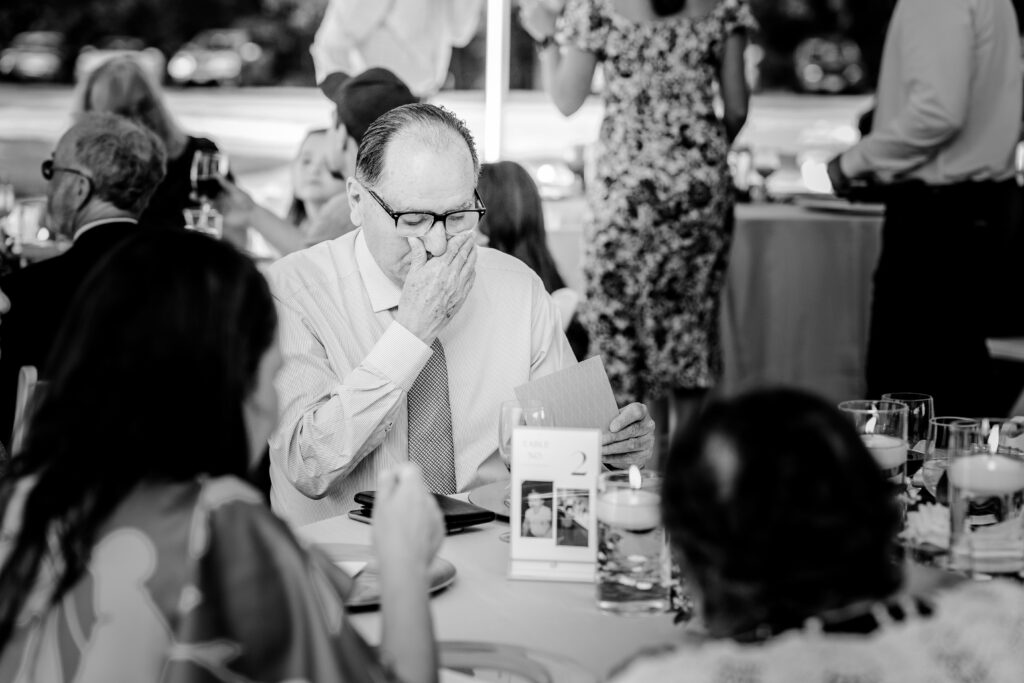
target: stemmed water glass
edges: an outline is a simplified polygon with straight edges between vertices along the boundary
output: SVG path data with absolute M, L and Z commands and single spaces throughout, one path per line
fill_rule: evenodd
M 511 473 L 513 433 L 515 429 L 522 426 L 539 427 L 549 427 L 554 425 L 553 416 L 538 399 L 504 401 L 501 405 L 499 417 L 498 450 L 501 458 Z M 511 510 L 511 481 L 506 489 L 503 501 L 505 508 Z M 501 540 L 507 542 L 510 535 L 506 532 L 500 536 Z
M 932 419 L 934 415 L 934 404 L 933 397 L 924 393 L 901 392 L 884 393 L 881 399 L 904 403 L 908 408 L 907 431 L 908 452 L 907 469 L 907 476 L 912 477 L 921 466 L 926 457 L 927 445 L 931 439 Z
M 753 164 L 755 172 L 761 177 L 761 183 L 758 197 L 761 201 L 768 202 L 772 200 L 769 189 L 768 180 L 781 166 L 781 160 L 778 154 L 775 150 L 767 149 L 757 149 L 753 155 Z
M 966 429 L 978 426 L 978 421 L 970 418 L 954 416 L 941 416 L 932 418 L 929 440 L 927 444 L 925 461 L 922 467 L 922 481 L 925 488 L 937 501 L 942 502 L 939 494 L 939 483 L 949 464 L 951 444 L 951 438 L 954 428 Z M 941 498 L 945 499 L 948 495 L 944 491 Z

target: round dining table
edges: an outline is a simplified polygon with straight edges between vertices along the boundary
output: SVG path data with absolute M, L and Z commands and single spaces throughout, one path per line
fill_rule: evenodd
M 603 613 L 596 606 L 594 584 L 510 579 L 507 574 L 510 545 L 499 537 L 510 529 L 508 523 L 496 521 L 455 532 L 445 538 L 439 556 L 453 564 L 457 571 L 454 583 L 433 596 L 431 603 L 436 637 L 440 641 L 477 641 L 509 644 L 569 657 L 602 681 L 636 652 L 682 640 L 684 626 L 674 624 L 673 615 L 623 616 Z M 297 535 L 314 544 L 371 544 L 371 526 L 343 517 L 335 517 L 296 528 Z M 380 643 L 381 621 L 379 610 L 357 610 L 350 614 L 352 623 L 370 643 Z

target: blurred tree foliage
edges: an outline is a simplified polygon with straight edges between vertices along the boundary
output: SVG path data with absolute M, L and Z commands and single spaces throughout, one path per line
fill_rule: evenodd
M 308 80 L 312 83 L 312 67 L 308 53 L 308 47 L 323 15 L 328 0 L 1 0 L 0 5 L 0 46 L 6 45 L 16 33 L 27 30 L 58 30 L 66 35 L 70 63 L 81 47 L 109 35 L 132 35 L 162 49 L 168 56 L 203 29 L 231 26 L 244 26 L 261 34 L 263 40 L 272 44 L 279 53 L 279 66 L 284 73 L 308 71 Z

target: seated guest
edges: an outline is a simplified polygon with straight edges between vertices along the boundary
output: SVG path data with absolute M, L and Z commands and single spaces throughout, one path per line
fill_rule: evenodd
M 353 582 L 325 556 L 302 546 L 244 479 L 276 420 L 277 400 L 273 382 L 281 363 L 274 306 L 267 285 L 251 261 L 226 244 L 185 231 L 147 231 L 124 243 L 81 289 L 54 350 L 50 387 L 33 417 L 24 453 L 14 461 L 12 475 L 0 485 L 0 681 L 68 681 L 434 681 L 437 668 L 427 594 L 429 565 L 443 537 L 441 514 L 411 464 L 380 480 L 373 519 L 382 586 L 383 640 L 379 652 L 367 646 L 348 621 L 342 601 Z
M 419 101 L 402 81 L 387 69 L 373 68 L 353 77 L 338 73 L 329 75 L 320 85 L 322 92 L 336 105 L 333 123 L 322 143 L 328 171 L 336 180 L 343 181 L 354 173 L 357 148 L 368 126 L 381 115 L 398 106 Z M 232 183 L 222 181 L 225 191 L 216 203 L 224 217 L 226 234 L 253 227 L 273 247 L 282 254 L 287 254 L 317 243 L 336 238 L 355 229 L 350 218 L 347 196 L 343 194 L 326 202 L 308 229 L 298 235 L 290 223 L 257 204 L 243 191 Z
M 325 205 L 333 198 L 340 197 L 347 203 L 344 180 L 333 176 L 327 164 L 327 145 L 328 133 L 327 129 L 317 129 L 309 132 L 301 143 L 298 153 L 291 166 L 291 174 L 293 197 L 286 219 L 304 236 L 308 235 L 321 215 Z
M 561 328 L 558 313 L 538 276 L 518 260 L 491 249 L 477 247 L 473 233 L 485 210 L 475 190 L 479 166 L 471 134 L 452 113 L 430 104 L 412 104 L 389 111 L 370 125 L 360 143 L 355 174 L 347 183 L 352 221 L 360 230 L 281 259 L 268 270 L 279 309 L 285 365 L 278 384 L 282 399 L 282 421 L 270 440 L 273 509 L 296 525 L 341 514 L 351 509 L 353 493 L 372 488 L 379 474 L 409 459 L 420 464 L 434 492 L 453 493 L 509 477 L 496 449 L 499 406 L 519 385 L 576 363 Z M 648 459 L 653 441 L 653 423 L 642 404 L 630 404 L 612 420 L 603 440 L 605 461 L 616 466 Z
M 562 324 L 576 358 L 582 361 L 586 356 L 589 343 L 587 332 L 577 318 L 576 309 L 579 298 L 577 293 L 566 287 L 547 244 L 542 202 L 537 186 L 526 170 L 516 162 L 505 161 L 481 165 L 478 190 L 484 205 L 488 207 L 488 214 L 481 223 L 480 231 L 484 237 L 483 244 L 516 257 L 527 265 L 539 275 L 546 290 L 558 304 L 562 317 Z
M 35 366 L 40 377 L 46 378 L 48 370 L 46 360 L 55 336 L 76 292 L 92 269 L 113 247 L 138 229 L 138 219 L 153 192 L 164 176 L 166 155 L 162 144 L 151 132 L 125 118 L 111 114 L 84 114 L 61 138 L 51 158 L 43 162 L 42 172 L 47 181 L 47 208 L 50 230 L 74 240 L 69 250 L 56 257 L 30 266 L 0 279 L 0 287 L 12 301 L 12 312 L 5 318 L 3 328 L 3 354 L 0 358 L 0 439 L 7 439 L 12 432 L 18 372 L 21 366 Z
M 902 517 L 889 483 L 847 419 L 831 406 L 801 392 L 777 390 L 759 392 L 710 407 L 684 442 L 674 449 L 665 465 L 662 510 L 667 532 L 701 609 L 707 635 L 677 649 L 634 661 L 616 680 L 620 683 L 741 680 L 760 681 L 869 681 L 911 683 L 950 683 L 967 680 L 1007 683 L 1020 681 L 1024 668 L 1024 590 L 1009 582 L 962 583 L 935 575 L 906 572 L 894 559 L 895 538 Z
M 183 209 L 198 206 L 198 200 L 192 196 L 191 168 L 196 151 L 218 151 L 217 145 L 211 140 L 186 134 L 173 118 L 165 103 L 159 86 L 153 83 L 136 61 L 129 57 L 115 57 L 104 62 L 88 76 L 80 93 L 78 112 L 108 112 L 127 117 L 148 128 L 162 141 L 167 152 L 167 168 L 165 177 L 155 191 L 140 219 L 145 226 L 165 228 L 185 228 Z

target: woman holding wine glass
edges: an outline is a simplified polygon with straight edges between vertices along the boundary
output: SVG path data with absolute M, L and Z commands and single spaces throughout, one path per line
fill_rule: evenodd
M 84 82 L 78 95 L 77 108 L 79 112 L 94 111 L 109 112 L 128 117 L 153 131 L 165 145 L 168 158 L 167 173 L 140 218 L 140 223 L 147 226 L 165 228 L 184 228 L 186 223 L 185 209 L 202 209 L 204 198 L 208 203 L 222 189 L 215 176 L 228 176 L 227 158 L 210 139 L 187 135 L 170 114 L 160 90 L 132 58 L 127 56 L 111 58 L 95 69 Z

